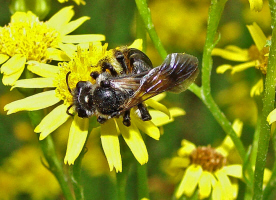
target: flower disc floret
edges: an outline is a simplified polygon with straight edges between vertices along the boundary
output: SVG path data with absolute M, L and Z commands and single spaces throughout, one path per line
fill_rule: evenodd
M 21 54 L 28 60 L 33 60 L 41 62 L 46 62 L 47 58 L 47 48 L 54 46 L 57 46 L 60 41 L 60 33 L 53 28 L 49 27 L 46 23 L 39 21 L 38 17 L 30 11 L 26 13 L 22 12 L 18 12 L 13 15 L 10 24 L 0 29 L 0 44 L 1 48 L 0 50 L 0 54 L 5 54 L 11 57 L 17 54 Z

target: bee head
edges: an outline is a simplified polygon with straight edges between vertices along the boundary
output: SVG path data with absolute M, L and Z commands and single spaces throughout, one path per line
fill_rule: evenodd
M 74 101 L 72 105 L 70 105 L 67 109 L 67 114 L 73 116 L 73 114 L 69 112 L 70 108 L 73 106 L 75 107 L 76 113 L 77 111 L 79 117 L 86 118 L 87 118 L 94 114 L 95 109 L 94 106 L 92 93 L 93 87 L 92 83 L 88 81 L 79 81 L 76 86 L 76 88 L 72 91 L 68 83 L 69 76 L 71 72 L 68 72 L 66 76 L 66 81 L 68 89 L 68 90 L 73 96 Z

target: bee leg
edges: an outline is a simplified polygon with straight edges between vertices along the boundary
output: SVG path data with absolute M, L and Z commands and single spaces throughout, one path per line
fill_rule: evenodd
M 100 116 L 97 118 L 97 121 L 101 124 L 103 124 L 106 120 L 107 122 L 107 119 Z
M 120 64 L 122 67 L 124 73 L 127 73 L 127 66 L 125 61 L 124 54 L 120 51 L 116 51 L 115 54 L 116 59 Z
M 123 124 L 128 127 L 131 125 L 130 118 L 130 110 L 128 110 L 124 112 L 123 120 Z
M 102 65 L 102 71 L 104 72 L 108 69 L 110 72 L 112 76 L 117 76 L 118 75 L 116 71 L 113 66 L 109 63 L 105 62 L 103 62 Z
M 143 104 L 141 103 L 137 105 L 140 112 L 140 118 L 144 121 L 148 121 L 152 119 L 151 115 L 149 113 L 147 107 Z
M 99 74 L 99 72 L 91 72 L 90 75 L 92 78 L 96 80 L 98 78 Z

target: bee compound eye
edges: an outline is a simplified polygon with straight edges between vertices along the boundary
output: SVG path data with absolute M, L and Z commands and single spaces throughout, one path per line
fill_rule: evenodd
M 76 86 L 77 89 L 79 89 L 87 86 L 87 81 L 79 81 Z

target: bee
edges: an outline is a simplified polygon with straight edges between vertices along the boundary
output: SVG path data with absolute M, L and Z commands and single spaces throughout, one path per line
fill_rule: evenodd
M 69 110 L 73 105 L 79 117 L 84 118 L 88 118 L 92 116 L 97 116 L 97 121 L 102 124 L 110 118 L 122 116 L 124 126 L 131 126 L 130 110 L 135 107 L 140 118 L 144 121 L 152 120 L 144 101 L 166 91 L 177 93 L 182 92 L 187 89 L 197 76 L 199 72 L 197 58 L 191 55 L 180 53 L 175 53 L 169 54 L 160 66 L 153 68 L 151 61 L 143 52 L 137 49 L 125 47 L 114 49 L 112 58 L 105 58 L 100 60 L 98 64 L 102 67 L 102 72 L 93 72 L 89 75 L 97 82 L 93 84 L 89 81 L 79 81 L 76 85 L 76 87 L 72 92 L 68 85 L 68 79 L 70 72 L 67 74 L 66 78 L 68 89 L 72 94 L 74 100 L 72 105 L 68 107 L 67 114 L 72 115 Z

